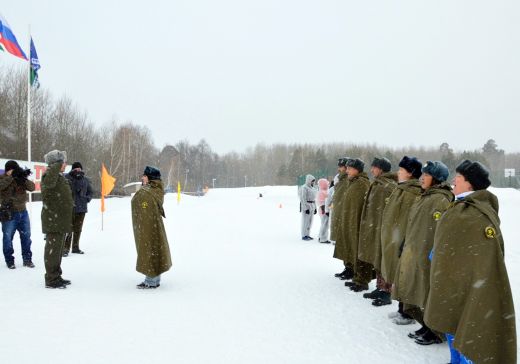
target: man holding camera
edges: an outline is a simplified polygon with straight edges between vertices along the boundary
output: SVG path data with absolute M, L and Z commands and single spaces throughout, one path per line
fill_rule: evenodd
M 30 268 L 35 268 L 32 260 L 31 243 L 32 245 L 29 215 L 26 208 L 27 196 L 27 191 L 31 192 L 35 190 L 35 184 L 27 178 L 31 174 L 31 170 L 21 168 L 15 160 L 9 160 L 5 165 L 5 174 L 0 176 L 0 200 L 3 207 L 2 221 L 3 243 L 3 252 L 6 264 L 9 269 L 15 269 L 13 239 L 16 231 L 19 232 L 21 242 L 23 265 Z

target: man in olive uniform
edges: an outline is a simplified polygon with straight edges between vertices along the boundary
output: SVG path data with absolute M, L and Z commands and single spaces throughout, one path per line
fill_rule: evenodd
M 64 243 L 66 235 L 72 231 L 73 198 L 69 184 L 63 175 L 66 165 L 66 152 L 62 151 L 54 150 L 45 155 L 44 157 L 48 167 L 41 180 L 41 190 L 43 207 L 41 212 L 42 226 L 43 233 L 46 234 L 46 242 L 44 250 L 44 260 L 46 272 L 45 277 L 45 283 L 47 288 L 65 288 L 71 282 L 62 278 L 61 262 Z
M 367 193 L 364 203 L 360 226 L 360 235 L 358 251 L 358 256 L 359 260 L 372 265 L 376 271 L 378 283 L 375 290 L 369 293 L 364 293 L 363 298 L 377 299 L 381 293 L 381 276 L 380 272 L 381 262 L 381 223 L 386 200 L 397 186 L 397 174 L 391 172 L 391 163 L 387 158 L 375 157 L 371 165 L 371 173 L 374 178 Z
M 35 190 L 35 184 L 27 178 L 30 174 L 30 170 L 21 168 L 15 160 L 9 160 L 5 165 L 4 175 L 0 175 L 0 200 L 2 205 L 9 209 L 10 213 L 10 219 L 2 221 L 3 243 L 3 252 L 6 264 L 9 269 L 15 269 L 15 264 L 13 244 L 13 239 L 16 231 L 18 231 L 20 236 L 23 265 L 30 268 L 35 268 L 32 261 L 31 240 L 31 231 L 29 215 L 26 207 L 27 195 L 27 191 L 31 192 Z
M 448 342 L 452 351 L 452 363 L 464 363 L 468 362 L 497 364 L 517 362 L 517 351 L 515 313 L 510 284 L 504 260 L 504 243 L 498 215 L 498 198 L 486 189 L 490 186 L 489 173 L 481 163 L 465 160 L 456 169 L 453 192 L 456 200 L 440 219 L 435 234 L 432 255 L 430 278 L 430 289 L 424 316 L 425 323 L 434 330 L 447 334 Z
M 345 228 L 344 215 L 347 204 L 345 194 L 348 187 L 348 176 L 346 172 L 347 166 L 346 168 L 347 161 L 351 158 L 346 157 L 338 159 L 338 182 L 336 183 L 332 202 L 331 233 L 331 240 L 335 242 L 335 247 L 333 257 L 343 261 L 344 269 L 342 272 L 334 274 L 335 276 L 342 280 L 352 279 L 354 274 L 354 268 L 345 258 L 346 244 L 343 231 Z
M 358 258 L 359 228 L 364 199 L 369 187 L 369 180 L 367 175 L 364 171 L 364 162 L 360 159 L 355 158 L 347 161 L 348 186 L 345 195 L 346 205 L 344 209 L 344 214 L 343 221 L 345 225 L 343 229 L 343 238 L 345 242 L 345 254 L 344 259 L 354 267 L 354 276 L 352 282 L 346 282 L 345 285 L 349 287 L 352 291 L 359 292 L 368 289 L 368 284 L 372 278 L 372 266 L 357 259 Z
M 159 170 L 153 167 L 147 166 L 142 177 L 142 186 L 132 199 L 131 203 L 132 211 L 132 221 L 137 254 L 136 270 L 145 275 L 145 280 L 141 283 L 137 285 L 137 289 L 154 289 L 160 286 L 160 275 L 170 269 L 172 265 L 170 251 L 164 225 L 162 220 L 165 216 L 163 207 L 164 195 L 164 188 L 161 179 L 161 174 Z
M 399 258 L 405 242 L 405 234 L 411 206 L 412 206 L 419 197 L 422 191 L 420 183 L 418 179 L 421 175 L 422 164 L 417 158 L 413 157 L 404 156 L 399 163 L 398 178 L 398 185 L 390 196 L 383 212 L 381 232 L 381 249 L 382 253 L 381 268 L 381 274 L 384 281 L 382 285 L 385 289 L 382 295 L 372 302 L 374 306 L 379 306 L 391 304 L 391 287 L 395 280 L 395 276 Z M 403 304 L 400 302 L 398 312 L 394 312 L 389 315 L 395 324 L 410 324 L 415 321 L 403 311 Z

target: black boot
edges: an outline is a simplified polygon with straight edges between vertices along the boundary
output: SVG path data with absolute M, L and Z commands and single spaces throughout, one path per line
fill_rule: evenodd
M 438 344 L 442 343 L 442 339 L 440 338 L 430 330 L 428 329 L 426 333 L 423 336 L 416 339 L 415 342 L 416 343 L 420 345 L 427 345 Z
M 339 278 L 340 277 L 347 271 L 347 269 L 346 267 L 343 271 L 338 273 L 334 274 L 334 276 Z
M 427 327 L 424 326 L 420 328 L 420 329 L 413 332 L 410 332 L 408 335 L 409 338 L 413 339 L 417 339 L 421 337 L 429 331 Z
M 380 297 L 382 291 L 376 288 L 376 289 L 369 293 L 365 293 L 363 294 L 363 298 L 372 299 L 376 299 Z
M 382 291 L 380 297 L 379 297 L 372 302 L 372 305 L 379 307 L 381 306 L 388 305 L 392 303 L 391 294 L 388 292 L 386 292 Z
M 368 290 L 369 287 L 368 284 L 358 284 L 356 283 L 355 285 L 350 287 L 350 290 L 355 292 L 359 292 L 363 291 Z

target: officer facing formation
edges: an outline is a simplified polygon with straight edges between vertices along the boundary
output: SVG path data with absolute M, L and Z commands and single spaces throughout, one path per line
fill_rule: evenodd
M 163 222 L 165 215 L 163 207 L 164 195 L 164 188 L 161 179 L 161 174 L 159 170 L 153 167 L 147 166 L 144 171 L 142 178 L 142 186 L 136 193 L 131 201 L 133 229 L 137 253 L 137 257 L 136 270 L 145 275 L 144 281 L 136 286 L 139 289 L 154 289 L 160 287 L 161 274 L 167 271 L 171 268 L 172 264 L 169 246 Z

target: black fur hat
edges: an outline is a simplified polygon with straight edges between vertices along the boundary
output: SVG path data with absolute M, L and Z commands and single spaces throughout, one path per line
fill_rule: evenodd
M 422 173 L 426 173 L 430 175 L 436 180 L 439 182 L 443 182 L 447 180 L 449 175 L 449 171 L 447 166 L 443 163 L 440 161 L 427 161 L 422 168 Z
M 390 171 L 391 169 L 391 163 L 387 158 L 381 157 L 375 157 L 371 165 L 372 167 L 376 167 L 381 169 L 385 173 Z
M 159 180 L 161 179 L 161 175 L 160 170 L 154 167 L 148 166 L 146 166 L 146 167 L 143 174 L 148 177 L 149 180 Z
M 338 161 L 338 167 L 344 167 L 346 166 L 348 161 L 351 158 L 347 157 L 342 157 L 344 158 L 339 158 Z
M 13 160 L 10 160 L 5 163 L 5 167 L 4 169 L 5 173 L 6 173 L 11 170 L 15 170 L 13 169 L 19 168 L 19 166 L 17 162 Z
M 399 163 L 399 167 L 403 168 L 407 171 L 412 174 L 413 178 L 414 178 L 418 179 L 421 175 L 422 164 L 416 157 L 412 157 L 404 156 Z
M 79 169 L 83 170 L 83 168 L 80 162 L 74 162 L 71 167 L 72 171 L 73 170 L 77 168 L 81 168 Z
M 363 172 L 365 163 L 361 159 L 357 158 L 353 159 L 349 159 L 346 164 L 349 168 L 350 167 L 357 169 L 359 172 Z
M 491 184 L 489 177 L 489 172 L 484 165 L 477 161 L 473 162 L 469 160 L 465 160 L 456 167 L 456 172 L 462 175 L 472 186 L 474 190 L 483 190 L 488 188 Z

